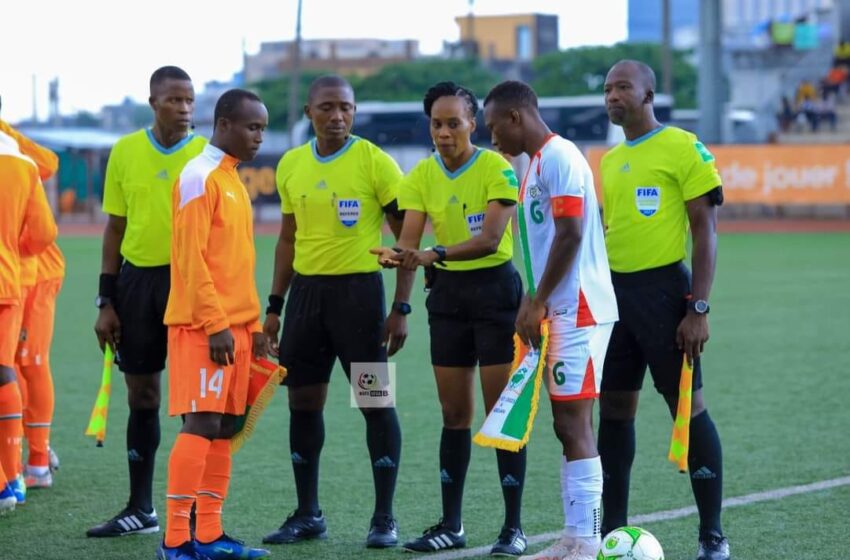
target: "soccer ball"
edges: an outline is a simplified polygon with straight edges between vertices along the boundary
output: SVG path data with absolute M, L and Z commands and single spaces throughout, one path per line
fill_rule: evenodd
M 622 527 L 611 532 L 603 538 L 597 560 L 629 559 L 634 560 L 664 560 L 664 553 L 657 539 L 650 532 L 638 527 Z

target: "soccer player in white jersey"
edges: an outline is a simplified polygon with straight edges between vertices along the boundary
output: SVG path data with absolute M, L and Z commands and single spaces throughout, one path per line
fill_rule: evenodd
M 525 152 L 531 159 L 520 188 L 518 216 L 528 290 L 517 316 L 516 331 L 525 343 L 540 347 L 542 321 L 548 318 L 550 334 L 546 382 L 553 411 L 555 432 L 563 447 L 564 458 L 561 469 L 562 495 L 565 517 L 565 530 L 561 539 L 542 552 L 526 558 L 549 559 L 594 560 L 600 541 L 602 470 L 592 428 L 592 409 L 599 392 L 606 349 L 618 312 L 609 269 L 601 220 L 590 167 L 574 143 L 551 132 L 539 114 L 536 94 L 527 84 L 508 80 L 492 89 L 485 100 L 485 122 L 492 135 L 492 143 L 502 152 L 514 156 Z

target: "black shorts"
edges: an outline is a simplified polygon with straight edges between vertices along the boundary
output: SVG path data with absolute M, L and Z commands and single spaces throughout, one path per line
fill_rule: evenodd
M 516 317 L 523 293 L 522 280 L 509 260 L 495 267 L 468 271 L 449 271 L 435 268 L 431 289 L 426 301 L 430 330 L 432 365 L 442 367 L 465 367 L 497 365 L 512 362 L 514 353 L 513 339 Z
M 280 347 L 280 363 L 289 370 L 283 384 L 294 387 L 325 383 L 329 381 L 335 360 L 339 358 L 346 375 L 350 376 L 350 363 L 355 362 L 387 362 L 386 347 L 382 345 L 385 316 L 385 299 L 382 277 L 379 272 L 333 276 L 318 275 L 310 276 L 294 275 L 285 309 Z
M 163 371 L 166 365 L 167 345 L 167 328 L 164 324 L 164 317 L 170 289 L 170 269 L 169 265 L 153 267 L 138 267 L 125 261 L 118 275 L 115 303 L 115 308 L 121 323 L 121 337 L 115 362 L 121 371 L 127 374 L 150 374 Z
M 611 273 L 619 311 L 619 321 L 615 324 L 605 359 L 601 387 L 603 391 L 640 391 L 647 366 L 650 370 L 656 390 L 663 395 L 676 395 L 678 391 L 683 355 L 676 343 L 676 331 L 687 310 L 687 300 L 691 290 L 691 273 L 683 263 L 679 262 L 670 265 L 633 273 Z M 693 390 L 702 388 L 700 359 L 696 358 L 694 365 Z

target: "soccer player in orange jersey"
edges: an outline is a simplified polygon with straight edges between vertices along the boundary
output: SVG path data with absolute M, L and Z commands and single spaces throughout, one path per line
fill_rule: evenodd
M 234 419 L 245 412 L 251 357 L 266 356 L 268 346 L 259 321 L 260 306 L 254 280 L 255 257 L 251 200 L 236 171 L 237 164 L 254 158 L 262 142 L 269 115 L 261 100 L 252 92 L 236 89 L 224 93 L 215 105 L 213 138 L 203 152 L 187 164 L 174 188 L 171 258 L 171 290 L 164 320 L 168 326 L 169 414 L 186 416 L 170 455 L 168 467 L 166 535 L 156 554 L 160 560 L 197 560 L 254 559 L 269 555 L 267 550 L 251 548 L 223 533 L 220 513 L 229 487 L 231 468 L 230 439 L 234 432 Z M 190 509 L 196 503 L 195 539 L 190 535 Z
M 23 406 L 24 436 L 28 440 L 29 455 L 24 471 L 25 487 L 18 482 L 18 500 L 21 504 L 24 499 L 24 488 L 43 488 L 52 486 L 51 464 L 58 465 L 58 459 L 51 460 L 49 439 L 54 407 L 54 388 L 49 362 L 49 353 L 53 332 L 56 300 L 61 287 L 65 269 L 64 257 L 54 241 L 49 247 L 37 255 L 21 259 L 21 310 L 23 314 L 18 347 L 15 360 Z M 15 140 L 21 153 L 31 159 L 37 166 L 40 179 L 45 182 L 58 171 L 59 159 L 53 151 L 40 145 L 0 120 L 0 132 L 4 132 Z
M 0 131 L 0 181 L 4 186 L 3 202 L 0 206 L 0 512 L 13 509 L 17 501 L 13 487 L 18 472 L 21 453 L 22 401 L 14 366 L 22 316 L 21 288 L 20 284 L 21 258 L 37 254 L 49 246 L 56 238 L 57 228 L 44 192 L 35 161 L 21 153 L 15 138 Z

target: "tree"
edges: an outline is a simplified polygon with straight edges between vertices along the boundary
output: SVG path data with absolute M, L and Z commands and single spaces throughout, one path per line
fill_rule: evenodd
M 539 96 L 564 96 L 602 93 L 606 74 L 612 65 L 621 59 L 633 59 L 645 62 L 657 71 L 659 87 L 663 80 L 660 73 L 661 65 L 661 46 L 656 44 L 629 44 L 621 43 L 610 47 L 581 47 L 548 54 L 537 58 L 533 63 L 534 79 L 532 84 Z M 673 72 L 674 106 L 680 108 L 692 108 L 696 106 L 697 70 L 688 60 L 692 53 L 685 51 L 673 51 Z
M 450 80 L 469 88 L 479 96 L 486 95 L 490 88 L 501 80 L 499 75 L 481 66 L 479 62 L 472 60 L 457 60 L 428 59 L 417 61 L 387 65 L 375 74 L 365 77 L 347 76 L 353 87 L 358 101 L 420 101 L 428 88 L 437 82 Z M 253 84 L 264 101 L 269 111 L 269 128 L 281 130 L 286 129 L 289 100 L 289 75 Z M 300 95 L 302 99 L 299 106 L 305 102 L 310 83 L 323 72 L 312 71 L 301 74 Z

